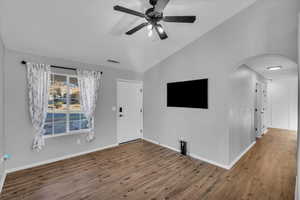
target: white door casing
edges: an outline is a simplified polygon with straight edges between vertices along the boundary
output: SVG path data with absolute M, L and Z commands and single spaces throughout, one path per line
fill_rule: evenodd
M 141 138 L 142 138 L 143 124 L 143 86 L 142 82 L 122 80 L 118 80 L 117 83 L 117 131 L 118 143 L 122 143 L 127 142 Z

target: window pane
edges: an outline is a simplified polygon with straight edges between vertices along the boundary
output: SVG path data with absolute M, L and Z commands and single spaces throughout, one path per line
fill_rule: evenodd
M 70 124 L 69 130 L 72 131 L 76 130 L 80 130 L 80 113 L 74 113 L 70 114 L 70 118 L 69 119 L 70 121 L 69 126 Z
M 75 77 L 70 77 L 70 82 L 69 80 L 70 84 L 70 87 L 74 86 L 72 87 L 78 87 L 78 79 Z
M 52 135 L 53 133 L 53 128 L 52 124 L 53 120 L 53 100 L 51 94 L 50 94 L 51 92 L 49 91 L 48 108 L 48 110 L 45 123 L 46 123 L 44 127 L 45 133 L 45 135 Z
M 66 113 L 67 111 L 67 99 L 65 98 L 61 98 L 57 99 L 54 99 L 54 112 L 57 113 Z
M 66 98 L 67 94 L 67 78 L 66 76 L 58 75 L 53 75 L 53 81 L 51 85 L 51 93 L 55 99 L 64 98 Z
M 67 133 L 67 130 L 72 131 L 78 131 L 84 129 L 88 129 L 88 122 L 86 116 L 82 112 L 80 104 L 80 91 L 78 85 L 78 80 L 76 77 L 72 77 L 68 78 L 67 76 L 61 75 L 51 75 L 51 86 L 49 91 L 48 110 L 45 127 L 46 135 Z M 68 123 L 67 118 L 69 121 Z M 69 127 L 66 126 L 69 125 Z
M 81 114 L 79 113 L 73 113 L 71 114 L 70 115 L 70 121 L 76 120 L 80 120 L 81 118 L 80 119 Z
M 64 122 L 55 122 L 53 123 L 54 127 L 54 134 L 66 133 L 66 128 L 67 124 L 66 121 Z
M 81 120 L 87 120 L 87 117 L 86 119 L 85 114 L 81 114 Z
M 43 135 L 52 135 L 53 129 L 53 124 L 51 123 L 47 123 L 49 124 L 45 124 L 44 128 L 45 130 L 45 134 Z
M 65 113 L 54 113 L 53 116 L 53 121 L 56 122 L 63 122 L 67 121 L 67 117 Z
M 48 111 L 45 123 L 52 123 L 53 117 L 53 113 L 49 113 Z
M 81 112 L 81 108 L 79 98 L 77 99 L 71 98 L 69 102 L 69 109 L 70 113 L 79 113 Z
M 88 125 L 88 121 L 86 120 L 82 120 L 81 123 L 81 129 L 89 129 Z
M 67 110 L 67 93 L 68 89 L 67 84 L 67 78 L 66 76 L 58 75 L 53 75 L 52 82 L 50 90 L 50 101 L 53 100 L 53 104 L 54 112 L 66 112 Z
M 69 81 L 70 100 L 69 103 L 70 107 L 69 108 L 71 113 L 76 113 L 81 112 L 80 101 L 80 93 L 78 85 L 78 81 L 77 78 L 73 77 L 71 77 Z
M 81 121 L 79 120 L 72 120 L 74 121 L 70 121 L 70 129 L 69 127 L 70 131 L 80 130 L 81 128 L 80 129 L 81 123 Z

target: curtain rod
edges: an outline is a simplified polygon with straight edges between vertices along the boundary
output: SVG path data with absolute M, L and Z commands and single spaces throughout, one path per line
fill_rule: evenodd
M 64 67 L 52 65 L 50 67 L 54 68 L 63 69 L 76 71 L 77 69 L 76 68 Z M 21 64 L 26 65 L 27 63 L 27 61 L 23 61 L 25 60 L 21 61 Z M 99 72 L 102 74 L 103 74 L 103 72 Z

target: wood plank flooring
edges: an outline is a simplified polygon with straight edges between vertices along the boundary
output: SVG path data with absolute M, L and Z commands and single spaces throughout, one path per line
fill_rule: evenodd
M 0 199 L 5 200 L 84 200 L 117 200 L 121 199 L 138 200 L 168 200 L 267 200 L 294 200 L 294 195 L 296 168 L 296 132 L 273 129 L 260 139 L 259 139 L 254 147 L 236 164 L 234 168 L 228 171 L 203 162 L 182 156 L 171 150 L 143 141 L 121 145 L 117 147 L 38 167 L 13 173 L 8 175 Z

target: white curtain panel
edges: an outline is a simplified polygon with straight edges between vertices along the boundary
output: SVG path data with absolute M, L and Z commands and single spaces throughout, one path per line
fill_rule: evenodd
M 87 136 L 87 141 L 91 142 L 91 141 L 95 139 L 94 126 L 94 113 L 95 113 L 98 94 L 98 90 L 100 85 L 101 73 L 101 72 L 87 70 L 77 69 L 78 78 L 78 82 L 80 91 L 80 95 L 81 107 L 83 112 L 88 120 L 89 124 L 90 130 Z
M 45 122 L 47 114 L 48 104 L 48 92 L 50 85 L 50 76 L 51 72 L 50 69 L 50 65 L 41 64 L 37 64 L 27 63 L 27 76 L 29 96 L 29 107 L 31 118 L 32 123 L 35 130 L 35 136 L 32 148 L 35 150 L 40 151 L 45 144 L 44 138 L 43 136 L 45 132 L 44 127 Z

